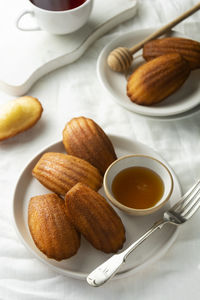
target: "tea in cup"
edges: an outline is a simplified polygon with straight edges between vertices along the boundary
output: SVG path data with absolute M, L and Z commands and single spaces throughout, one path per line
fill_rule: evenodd
M 16 22 L 17 28 L 23 31 L 27 31 L 44 30 L 50 33 L 62 35 L 71 33 L 78 30 L 85 25 L 89 18 L 92 8 L 93 4 L 93 0 L 27 0 L 31 6 L 32 10 L 24 10 L 18 18 Z M 20 24 L 20 20 L 27 14 L 29 14 L 35 17 L 37 24 L 32 27 L 24 27 Z

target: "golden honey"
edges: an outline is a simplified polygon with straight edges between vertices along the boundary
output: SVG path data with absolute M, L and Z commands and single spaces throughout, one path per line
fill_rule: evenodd
M 145 167 L 131 167 L 126 169 L 125 169 L 118 173 L 114 179 L 112 185 L 112 191 L 115 198 L 117 200 L 122 204 L 128 207 L 138 209 L 144 209 L 149 208 L 153 206 L 162 198 L 164 191 L 164 185 L 162 180 L 159 175 L 150 169 Z

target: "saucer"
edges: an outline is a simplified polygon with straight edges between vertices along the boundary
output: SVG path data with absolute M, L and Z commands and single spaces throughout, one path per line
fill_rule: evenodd
M 178 91 L 159 103 L 152 106 L 144 106 L 131 102 L 131 101 L 126 94 L 126 89 L 127 79 L 124 74 L 115 72 L 110 69 L 107 64 L 107 58 L 110 52 L 117 47 L 121 46 L 130 47 L 136 44 L 155 31 L 157 29 L 145 29 L 123 34 L 123 35 L 110 42 L 101 52 L 97 62 L 97 71 L 99 80 L 108 93 L 111 95 L 114 102 L 133 112 L 144 116 L 159 117 L 169 117 L 184 113 L 196 107 L 200 102 L 199 96 L 200 92 L 200 86 L 199 82 L 200 74 L 200 69 L 192 71 L 189 77 L 183 85 Z M 144 60 L 142 57 L 142 49 L 134 55 L 134 61 L 131 67 L 133 69 L 140 65 Z M 168 36 L 186 37 L 182 34 L 172 30 Z

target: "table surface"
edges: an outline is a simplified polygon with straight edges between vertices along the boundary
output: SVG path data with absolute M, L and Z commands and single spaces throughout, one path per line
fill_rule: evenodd
M 103 47 L 112 39 L 125 32 L 162 25 L 179 15 L 197 2 L 192 0 L 140 0 L 138 15 L 133 19 L 119 26 L 97 41 L 90 48 L 78 61 L 53 72 L 39 80 L 29 92 L 29 95 L 36 97 L 41 101 L 44 111 L 42 118 L 34 128 L 0 144 L 0 259 L 0 299 L 24 300 L 35 299 L 135 299 L 139 300 L 148 299 L 158 300 L 173 299 L 179 300 L 200 299 L 200 213 L 196 214 L 189 223 L 181 227 L 177 240 L 163 257 L 136 274 L 127 278 L 110 282 L 103 287 L 96 289 L 89 287 L 86 282 L 64 277 L 53 272 L 31 255 L 18 239 L 15 232 L 12 221 L 12 197 L 15 184 L 21 171 L 29 160 L 41 149 L 53 142 L 61 139 L 61 133 L 65 123 L 73 117 L 82 115 L 93 118 L 108 134 L 118 134 L 147 144 L 159 152 L 175 171 L 185 192 L 199 177 L 200 157 L 200 113 L 183 120 L 161 122 L 137 116 L 114 103 L 101 86 L 96 75 L 96 61 Z M 175 28 L 181 32 L 195 38 L 200 31 L 200 13 L 198 12 Z M 13 1 L 13 5 L 8 12 L 5 1 L 0 4 L 0 24 L 2 29 L 4 18 L 9 18 L 10 14 L 15 15 L 26 5 L 26 0 Z M 0 103 L 4 103 L 13 98 L 0 91 Z M 23 66 L 17 72 L 23 72 Z

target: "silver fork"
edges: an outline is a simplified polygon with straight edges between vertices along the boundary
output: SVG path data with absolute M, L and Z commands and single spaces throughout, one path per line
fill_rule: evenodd
M 171 208 L 168 211 L 164 212 L 163 218 L 155 223 L 148 231 L 135 242 L 130 245 L 127 249 L 120 253 L 113 256 L 102 264 L 89 274 L 87 278 L 87 282 L 92 286 L 97 287 L 102 285 L 114 276 L 114 275 L 119 269 L 122 264 L 125 263 L 126 259 L 130 253 L 144 241 L 157 229 L 168 223 L 170 223 L 177 226 L 182 224 L 189 220 L 194 214 L 200 206 L 200 179 L 186 194 L 182 196 L 178 202 Z

